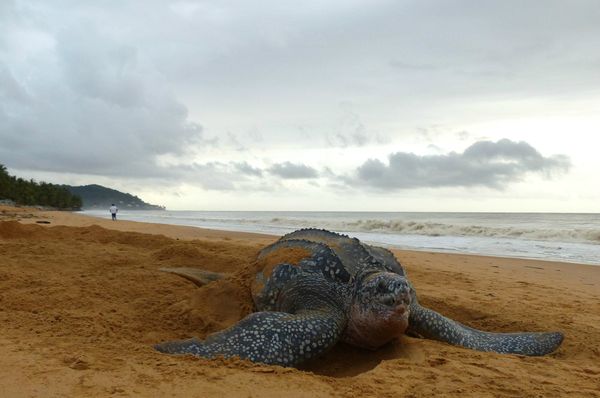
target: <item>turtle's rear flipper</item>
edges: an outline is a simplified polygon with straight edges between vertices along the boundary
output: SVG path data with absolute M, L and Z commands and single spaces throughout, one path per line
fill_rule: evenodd
M 182 267 L 178 268 L 160 268 L 159 270 L 161 271 L 175 274 L 189 280 L 194 283 L 198 286 L 203 286 L 211 282 L 225 278 L 228 274 L 213 272 L 195 268 Z
M 229 357 L 238 357 L 252 361 L 283 366 L 295 366 L 304 361 L 324 353 L 337 342 L 345 324 L 345 318 L 336 312 L 313 310 L 309 310 L 294 314 L 279 312 L 259 312 L 251 314 L 232 327 L 209 336 L 204 340 L 193 339 L 168 342 L 155 345 L 155 349 L 163 353 L 176 354 L 190 354 L 202 357 L 211 358 L 220 356 Z
M 445 317 L 439 313 L 416 304 L 411 307 L 408 334 L 436 340 L 480 351 L 487 351 L 510 354 L 518 354 L 532 356 L 539 356 L 548 354 L 556 350 L 562 342 L 564 337 L 561 332 L 533 333 L 494 333 L 477 330 Z

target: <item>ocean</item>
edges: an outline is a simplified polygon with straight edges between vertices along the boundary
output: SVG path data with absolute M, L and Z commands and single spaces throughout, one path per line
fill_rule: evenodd
M 280 235 L 301 228 L 311 227 L 328 229 L 355 237 L 367 242 L 389 247 L 404 249 L 538 259 L 600 265 L 600 214 L 542 213 L 438 213 L 416 212 L 326 212 L 216 211 L 137 211 L 119 210 L 119 219 L 125 220 L 182 225 L 220 230 L 252 232 Z M 95 217 L 110 218 L 109 211 L 89 210 L 81 213 Z

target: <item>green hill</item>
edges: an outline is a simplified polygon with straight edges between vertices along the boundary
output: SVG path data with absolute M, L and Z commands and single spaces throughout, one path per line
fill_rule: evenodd
M 138 197 L 133 195 L 95 184 L 82 186 L 72 186 L 64 185 L 72 194 L 79 196 L 82 200 L 84 209 L 107 209 L 113 203 L 121 209 L 138 210 L 165 210 L 164 206 L 155 205 L 147 203 Z

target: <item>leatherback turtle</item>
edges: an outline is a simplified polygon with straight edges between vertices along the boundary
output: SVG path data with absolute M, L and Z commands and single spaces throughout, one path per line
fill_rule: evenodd
M 252 296 L 257 310 L 229 328 L 208 336 L 205 340 L 192 339 L 162 343 L 155 346 L 158 351 L 173 354 L 189 354 L 210 358 L 218 356 L 244 358 L 254 362 L 287 366 L 295 366 L 326 351 L 341 340 L 355 346 L 375 349 L 404 334 L 432 339 L 476 350 L 535 356 L 548 354 L 558 348 L 564 338 L 561 332 L 535 333 L 491 333 L 471 328 L 420 305 L 414 290 L 401 265 L 389 250 L 362 243 L 357 239 L 324 230 L 302 229 L 288 234 L 260 251 L 256 263 L 256 276 L 251 286 Z M 187 278 L 200 286 L 227 276 L 223 274 L 188 268 L 164 269 Z

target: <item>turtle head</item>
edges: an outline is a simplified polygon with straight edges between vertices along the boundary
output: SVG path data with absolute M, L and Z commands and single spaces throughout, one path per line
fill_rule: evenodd
M 401 335 L 407 330 L 411 299 L 411 286 L 404 276 L 389 272 L 376 270 L 363 272 L 357 275 L 355 289 L 349 313 L 349 321 L 345 335 L 344 340 L 353 345 L 371 349 L 375 349 Z

